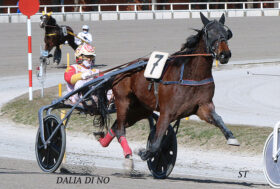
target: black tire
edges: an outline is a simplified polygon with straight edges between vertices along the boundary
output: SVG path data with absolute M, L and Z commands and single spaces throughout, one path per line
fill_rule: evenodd
M 176 135 L 172 126 L 170 124 L 163 138 L 161 143 L 161 147 L 160 151 L 156 153 L 154 157 L 147 160 L 147 164 L 150 171 L 154 178 L 159 179 L 164 179 L 169 176 L 175 166 L 177 154 L 177 140 Z M 147 150 L 150 146 L 150 142 L 153 137 L 155 133 L 155 129 L 153 129 L 150 133 L 147 144 Z
M 269 184 L 274 188 L 280 188 L 280 171 L 279 173 L 280 167 L 280 158 L 275 162 L 272 157 L 273 145 L 273 132 L 272 132 L 267 139 L 264 147 L 263 154 L 264 172 L 265 177 Z M 280 146 L 280 140 L 278 140 L 278 150 Z M 278 134 L 279 136 L 279 133 Z
M 63 159 L 65 151 L 66 145 L 66 137 L 65 128 L 63 124 L 61 127 L 54 136 L 51 141 L 50 144 L 48 144 L 46 149 L 44 149 L 43 143 L 42 143 L 40 135 L 40 130 L 39 128 L 36 136 L 35 147 L 36 158 L 39 166 L 44 172 L 46 172 L 51 173 L 56 171 L 60 165 Z M 59 124 L 60 120 L 57 116 L 50 114 L 51 115 L 47 115 L 44 119 L 44 125 L 45 141 L 49 137 L 56 127 Z

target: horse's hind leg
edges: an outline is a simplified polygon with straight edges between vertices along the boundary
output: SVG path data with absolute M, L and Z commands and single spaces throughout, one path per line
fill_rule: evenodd
M 199 108 L 197 112 L 197 115 L 201 118 L 199 119 L 205 120 L 205 121 L 218 127 L 222 132 L 227 140 L 227 144 L 231 145 L 238 146 L 240 145 L 238 141 L 234 136 L 232 132 L 227 128 L 222 119 L 215 111 L 213 103 L 208 103 L 210 104 L 206 104 L 199 106 Z
M 54 56 L 53 61 L 58 64 L 60 63 L 61 59 L 61 50 L 59 46 L 56 46 L 56 48 L 54 52 Z
M 114 130 L 116 126 L 116 121 L 115 121 L 112 127 L 111 127 L 106 134 L 105 136 L 104 133 L 105 132 L 98 132 L 94 133 L 94 134 L 96 138 L 99 142 L 101 145 L 101 146 L 105 147 L 109 146 L 109 145 L 116 135 L 115 134 Z

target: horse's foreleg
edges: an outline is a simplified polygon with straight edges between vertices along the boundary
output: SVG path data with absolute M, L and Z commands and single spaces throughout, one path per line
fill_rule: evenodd
M 197 115 L 201 118 L 199 119 L 205 120 L 205 121 L 218 127 L 222 132 L 227 140 L 227 144 L 231 145 L 238 146 L 240 145 L 238 141 L 234 136 L 232 132 L 227 128 L 222 119 L 215 111 L 215 109 L 213 103 L 208 104 L 202 105 L 198 108 Z
M 45 49 L 43 50 L 48 51 L 49 54 L 52 49 L 54 45 L 48 43 L 51 43 L 45 40 Z
M 163 136 L 167 129 L 170 123 L 170 119 L 168 115 L 164 116 L 165 115 L 161 114 L 157 122 L 156 127 L 156 131 L 154 136 L 151 142 L 150 148 L 143 151 L 140 151 L 139 154 L 142 160 L 146 160 L 149 158 L 153 157 L 154 154 L 160 150 L 162 140 Z

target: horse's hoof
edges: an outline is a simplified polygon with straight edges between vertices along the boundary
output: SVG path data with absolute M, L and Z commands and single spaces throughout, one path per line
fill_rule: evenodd
M 139 149 L 138 153 L 137 153 L 143 161 L 145 161 L 151 157 L 152 157 L 152 153 L 149 151 L 145 149 Z
M 145 148 L 139 148 L 137 149 L 136 149 L 132 152 L 135 154 L 136 154 L 140 156 L 139 154 L 141 154 L 144 150 L 145 152 Z
M 236 138 L 230 138 L 227 140 L 227 144 L 230 145 L 236 146 L 240 146 L 240 144 Z
M 100 138 L 104 138 L 105 134 L 104 132 L 93 132 L 93 136 L 94 135 L 96 140 L 99 141 Z
M 125 171 L 125 173 L 130 174 L 134 171 L 134 164 L 133 160 L 131 156 L 130 156 L 126 158 L 125 159 L 123 163 L 123 167 Z
M 138 151 L 134 153 L 137 154 L 139 157 L 140 155 L 140 157 L 143 161 L 147 160 L 146 155 L 147 151 L 146 153 L 146 149 L 142 148 L 141 148 L 137 150 Z
M 60 61 L 58 60 L 54 60 L 53 63 L 57 65 L 59 65 Z

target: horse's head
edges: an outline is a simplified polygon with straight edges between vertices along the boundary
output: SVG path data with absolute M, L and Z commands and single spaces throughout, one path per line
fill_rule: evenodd
M 204 40 L 206 44 L 207 50 L 208 52 L 213 54 L 220 63 L 224 64 L 228 63 L 228 62 L 231 57 L 231 52 L 228 46 L 227 42 L 233 35 L 231 31 L 228 27 L 224 25 L 225 21 L 225 18 L 224 13 L 219 20 L 210 21 L 201 13 L 200 12 L 202 23 L 203 21 L 204 27 L 203 29 L 204 33 Z
M 48 13 L 45 13 L 43 10 L 42 15 L 40 18 L 41 22 L 40 23 L 40 27 L 43 28 L 47 25 L 52 25 L 52 26 L 56 25 L 56 20 L 51 16 L 52 12 Z

